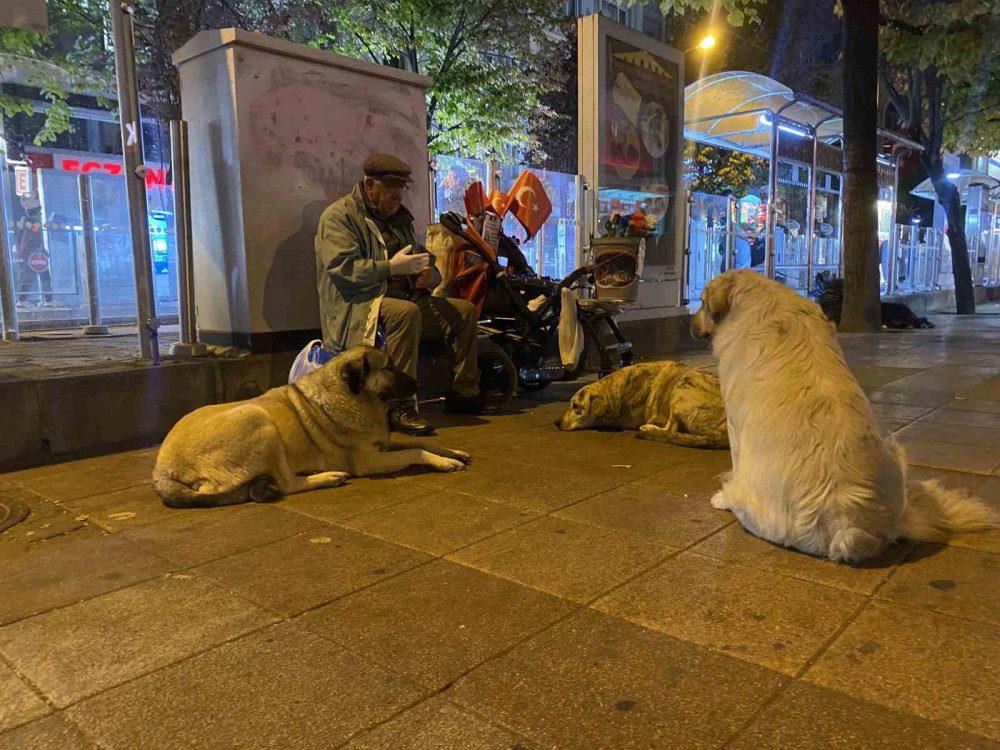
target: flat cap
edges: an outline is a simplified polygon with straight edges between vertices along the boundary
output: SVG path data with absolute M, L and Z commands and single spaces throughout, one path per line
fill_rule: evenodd
M 412 183 L 412 171 L 409 165 L 397 157 L 389 154 L 377 153 L 372 155 L 363 163 L 363 171 L 366 176 L 382 180 L 393 179 L 406 183 Z

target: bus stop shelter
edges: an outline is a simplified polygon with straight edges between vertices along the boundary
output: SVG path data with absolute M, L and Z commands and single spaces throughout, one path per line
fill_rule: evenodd
M 843 172 L 843 118 L 840 109 L 790 88 L 768 77 L 750 72 L 728 71 L 701 78 L 685 88 L 685 138 L 695 142 L 751 154 L 768 160 L 768 173 L 764 271 L 769 278 L 776 278 L 776 270 L 801 291 L 807 291 L 817 270 L 842 272 L 840 191 Z M 898 169 L 897 157 L 901 149 L 921 149 L 920 145 L 898 134 L 880 129 L 879 136 L 892 147 L 889 154 L 879 156 L 880 197 L 892 195 L 890 218 L 895 215 Z M 806 197 L 797 219 L 778 216 L 779 182 L 798 182 Z M 835 203 L 836 221 L 817 221 L 817 196 L 824 193 L 831 206 Z

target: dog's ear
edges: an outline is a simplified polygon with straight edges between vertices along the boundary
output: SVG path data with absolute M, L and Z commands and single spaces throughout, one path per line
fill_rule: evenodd
M 344 364 L 341 371 L 341 376 L 344 381 L 353 395 L 360 395 L 365 385 L 366 380 L 370 370 L 370 366 L 367 352 L 365 354 L 355 359 Z
M 716 324 L 720 323 L 730 311 L 733 290 L 738 277 L 732 273 L 728 273 L 719 277 L 710 283 L 706 290 L 706 304 L 712 320 Z

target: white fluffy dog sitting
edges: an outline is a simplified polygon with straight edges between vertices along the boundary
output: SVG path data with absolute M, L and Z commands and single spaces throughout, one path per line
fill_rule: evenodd
M 788 288 L 746 269 L 722 274 L 705 287 L 701 307 L 691 322 L 691 334 L 700 338 L 712 336 L 728 423 L 733 469 L 711 501 L 713 507 L 731 510 L 748 531 L 769 541 L 837 561 L 856 562 L 875 556 L 900 537 L 941 541 L 955 533 L 997 527 L 998 516 L 976 500 L 932 481 L 906 483 L 906 460 L 901 447 L 878 433 L 866 396 L 848 368 L 833 330 L 819 306 Z

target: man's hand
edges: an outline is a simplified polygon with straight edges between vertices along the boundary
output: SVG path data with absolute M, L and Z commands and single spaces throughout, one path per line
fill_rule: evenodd
M 393 256 L 389 261 L 390 272 L 392 276 L 409 276 L 422 273 L 430 267 L 430 257 L 429 253 L 423 253 L 413 254 L 414 249 L 413 245 L 408 245 Z

